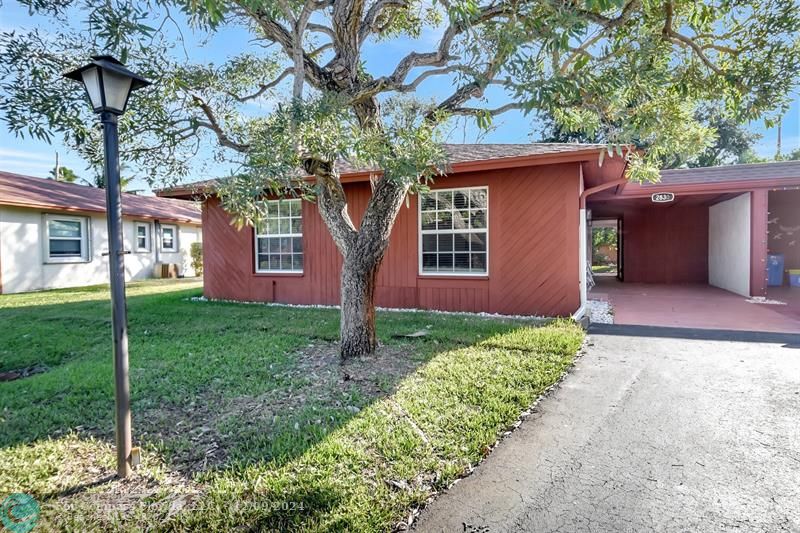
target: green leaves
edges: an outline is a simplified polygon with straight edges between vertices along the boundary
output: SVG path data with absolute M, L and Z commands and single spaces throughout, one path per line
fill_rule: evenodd
M 534 46 L 511 61 L 515 98 L 526 101 L 526 107 L 554 120 L 556 130 L 572 140 L 592 140 L 616 145 L 634 144 L 644 149 L 646 155 L 637 157 L 630 167 L 640 179 L 655 179 L 655 168 L 665 162 L 686 162 L 707 148 L 715 139 L 715 130 L 700 122 L 695 112 L 702 101 L 721 101 L 727 115 L 739 122 L 778 112 L 786 105 L 786 97 L 797 82 L 800 23 L 795 9 L 787 8 L 787 2 L 760 0 L 716 4 L 686 0 L 672 2 L 669 13 L 662 2 L 644 3 L 586 1 L 584 11 L 574 9 L 568 17 L 562 10 L 543 8 L 536 11 L 535 31 L 545 32 L 545 55 Z
M 398 98 L 389 99 L 383 106 L 384 118 L 387 124 L 382 128 L 366 128 L 361 130 L 354 145 L 353 160 L 362 166 L 382 169 L 385 178 L 410 186 L 413 191 L 438 175 L 443 173 L 446 160 L 438 130 L 443 117 L 438 116 L 431 120 L 424 119 L 431 110 L 430 107 L 410 98 Z
M 0 116 L 16 134 L 46 140 L 60 137 L 93 164 L 101 162 L 100 140 L 80 87 L 60 80 L 61 71 L 84 60 L 88 51 L 110 51 L 156 83 L 135 95 L 121 123 L 125 159 L 152 180 L 180 180 L 196 162 L 198 153 L 209 153 L 230 172 L 259 182 L 238 182 L 245 194 L 230 194 L 232 207 L 263 185 L 279 182 L 293 190 L 304 156 L 335 163 L 338 159 L 384 168 L 387 177 L 416 185 L 434 177 L 443 166 L 436 126 L 444 119 L 431 111 L 454 96 L 483 130 L 493 127 L 493 110 L 511 100 L 525 111 L 551 117 L 562 134 L 572 139 L 594 140 L 618 147 L 634 144 L 646 152 L 631 168 L 690 161 L 714 141 L 716 132 L 695 116 L 701 102 L 717 101 L 730 121 L 771 120 L 783 112 L 800 70 L 800 14 L 793 3 L 782 0 L 695 1 L 691 0 L 656 1 L 603 0 L 498 4 L 473 0 L 446 2 L 367 0 L 362 19 L 346 26 L 354 39 L 333 40 L 331 4 L 312 4 L 314 29 L 302 37 L 307 59 L 305 92 L 300 103 L 288 97 L 294 59 L 285 36 L 293 43 L 291 22 L 306 4 L 299 0 L 157 0 L 153 2 L 89 0 L 21 0 L 34 12 L 51 16 L 59 23 L 54 33 L 5 33 L 0 36 Z M 238 24 L 251 33 L 255 45 L 223 61 L 212 62 L 201 56 L 186 60 L 175 49 L 183 40 L 172 31 L 216 32 L 228 24 Z M 362 96 L 366 85 L 387 79 L 366 67 L 364 47 L 394 39 L 407 48 L 409 38 L 422 40 L 407 60 L 426 58 L 398 82 L 381 85 L 377 95 Z M 411 81 L 429 70 L 439 71 L 426 79 L 442 81 L 431 105 L 394 97 L 398 84 L 410 93 L 426 90 Z M 491 85 L 507 93 L 499 103 L 484 94 Z M 183 12 L 189 27 L 172 16 L 175 6 Z M 365 119 L 365 106 L 373 112 L 383 106 L 382 114 Z M 404 58 L 388 56 L 389 72 Z M 365 43 L 344 50 L 345 42 Z M 436 38 L 445 35 L 453 39 L 439 43 Z M 365 20 L 373 7 L 375 19 Z
M 306 101 L 282 102 L 273 113 L 263 119 L 250 121 L 247 136 L 250 148 L 241 172 L 220 181 L 217 192 L 226 210 L 233 213 L 236 225 L 256 225 L 263 216 L 261 201 L 265 194 L 286 197 L 315 198 L 315 184 L 302 168 L 306 159 L 332 162 L 336 173 L 344 166 L 381 170 L 385 178 L 402 183 L 415 191 L 443 172 L 446 161 L 437 130 L 440 117 L 430 121 L 424 118 L 430 111 L 429 107 L 409 98 L 393 98 L 383 104 L 382 127 L 361 127 L 344 99 L 335 93 L 326 93 Z

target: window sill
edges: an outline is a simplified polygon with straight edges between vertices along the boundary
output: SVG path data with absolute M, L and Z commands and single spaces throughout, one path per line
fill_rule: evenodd
M 254 276 L 259 277 L 303 277 L 305 272 L 283 272 L 279 271 L 271 272 L 259 271 L 254 272 Z
M 427 273 L 420 273 L 416 276 L 420 279 L 433 279 L 478 280 L 489 280 L 489 274 L 467 274 L 461 273 L 457 274 Z
M 68 259 L 62 259 L 64 260 L 56 259 L 49 259 L 44 261 L 43 264 L 47 265 L 51 265 L 72 264 L 91 263 L 92 261 L 91 259 L 77 258 L 72 258 Z

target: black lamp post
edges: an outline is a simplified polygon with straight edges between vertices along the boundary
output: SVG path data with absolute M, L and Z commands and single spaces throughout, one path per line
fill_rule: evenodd
M 100 114 L 104 137 L 104 168 L 109 249 L 109 265 L 112 311 L 116 412 L 116 430 L 117 472 L 119 477 L 127 477 L 130 473 L 132 462 L 131 454 L 132 448 L 129 381 L 128 374 L 128 350 L 124 263 L 120 180 L 117 118 L 125 111 L 130 94 L 134 90 L 147 86 L 150 82 L 128 70 L 119 61 L 108 55 L 93 56 L 89 64 L 63 75 L 67 78 L 82 82 L 95 113 Z

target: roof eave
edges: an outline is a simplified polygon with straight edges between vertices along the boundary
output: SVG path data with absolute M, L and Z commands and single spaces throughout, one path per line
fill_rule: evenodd
M 778 178 L 776 179 L 766 179 L 744 180 L 708 183 L 677 184 L 654 183 L 650 184 L 630 183 L 615 197 L 620 199 L 649 197 L 655 192 L 664 191 L 679 194 L 702 194 L 739 193 L 762 189 L 778 189 L 786 187 L 800 187 L 800 178 Z
M 53 204 L 48 204 L 40 202 L 28 202 L 0 200 L 0 206 L 4 206 L 45 210 L 74 213 L 97 214 L 105 214 L 106 210 L 102 209 L 78 208 Z M 194 219 L 182 218 L 171 216 L 157 216 L 125 212 L 123 208 L 123 217 L 133 219 L 170 222 L 182 224 L 201 226 L 203 222 L 201 218 Z
M 550 153 L 477 160 L 454 163 L 448 166 L 446 175 L 470 172 L 496 170 L 523 167 L 587 161 L 593 156 L 598 156 L 605 147 L 592 147 L 587 149 Z M 187 199 L 197 199 L 212 192 L 212 185 L 205 184 L 197 187 L 182 187 L 158 190 L 154 193 L 160 197 Z M 349 172 L 340 174 L 341 183 L 348 183 L 366 181 L 383 174 L 378 170 L 368 171 Z M 312 179 L 312 175 L 305 178 Z

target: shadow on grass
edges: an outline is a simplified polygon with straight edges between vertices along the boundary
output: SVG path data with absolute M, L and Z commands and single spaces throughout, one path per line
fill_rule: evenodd
M 47 363 L 48 373 L 1 384 L 0 459 L 12 466 L 0 478 L 0 491 L 24 491 L 51 500 L 93 498 L 101 491 L 117 495 L 134 490 L 143 495 L 126 520 L 134 529 L 225 529 L 236 527 L 290 529 L 383 529 L 481 458 L 500 431 L 563 372 L 580 344 L 580 332 L 524 328 L 525 322 L 427 313 L 379 313 L 379 335 L 383 344 L 376 357 L 341 363 L 337 355 L 338 311 L 191 301 L 201 291 L 177 289 L 153 294 L 129 294 L 132 405 L 134 441 L 144 447 L 146 462 L 134 481 L 104 486 L 113 470 L 113 382 L 108 301 L 101 303 L 91 292 L 80 295 L 93 300 L 49 303 L 46 296 L 26 306 L 0 306 L 0 356 L 18 366 Z M 56 526 L 72 529 L 95 529 L 107 523 L 84 522 L 81 513 L 54 513 Z M 430 333 L 414 340 L 394 337 L 423 329 Z M 199 490 L 203 496 L 187 496 L 186 511 L 180 512 L 184 493 Z
M 490 335 L 517 327 L 520 323 L 420 313 L 379 313 L 379 335 L 383 343 L 376 358 L 340 363 L 337 353 L 338 311 L 189 301 L 189 297 L 200 295 L 199 289 L 181 290 L 139 295 L 129 292 L 130 371 L 134 440 L 163 454 L 170 466 L 188 474 L 265 460 L 284 462 L 298 455 L 342 425 L 376 399 L 390 395 L 401 380 L 440 351 L 471 344 Z M 42 365 L 48 372 L 15 381 L 0 383 L 0 402 L 4 407 L 0 444 L 2 448 L 74 432 L 113 442 L 114 393 L 110 335 L 110 306 L 102 287 L 37 293 L 24 305 L 14 306 L 0 300 L 0 370 Z M 412 340 L 391 337 L 427 328 L 429 336 Z M 48 298 L 58 300 L 72 298 L 79 300 L 47 304 Z

